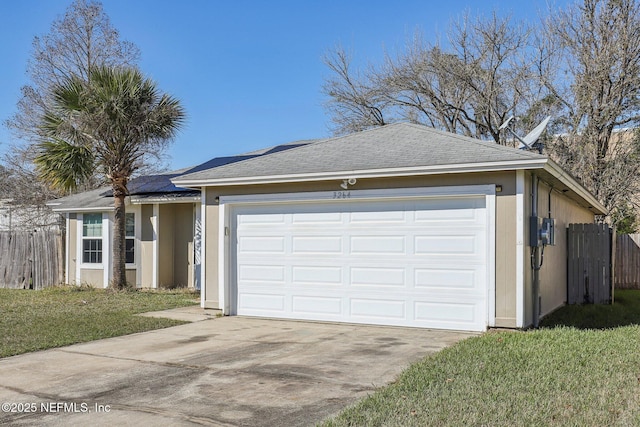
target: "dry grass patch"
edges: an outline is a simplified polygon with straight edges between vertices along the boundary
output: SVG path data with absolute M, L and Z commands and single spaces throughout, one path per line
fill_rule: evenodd
M 82 287 L 54 287 L 39 291 L 25 290 L 0 289 L 0 358 L 23 353 L 156 329 L 187 323 L 168 319 L 135 316 L 139 313 L 181 307 L 196 304 L 198 295 L 184 290 L 166 291 L 115 291 Z

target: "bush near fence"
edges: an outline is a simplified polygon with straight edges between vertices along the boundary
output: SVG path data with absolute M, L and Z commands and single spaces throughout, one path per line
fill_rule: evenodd
M 40 289 L 62 283 L 64 279 L 62 234 L 58 231 L 11 232 L 1 231 L 0 236 L 0 288 L 31 289 Z

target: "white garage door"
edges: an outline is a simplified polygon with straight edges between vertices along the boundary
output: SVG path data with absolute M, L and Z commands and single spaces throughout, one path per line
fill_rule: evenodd
M 363 201 L 346 200 L 264 206 L 238 205 L 232 212 L 232 225 L 235 229 L 235 297 L 236 313 L 240 315 L 465 330 L 485 330 L 487 325 L 487 267 L 488 263 L 486 202 L 484 196 L 424 198 L 411 200 Z

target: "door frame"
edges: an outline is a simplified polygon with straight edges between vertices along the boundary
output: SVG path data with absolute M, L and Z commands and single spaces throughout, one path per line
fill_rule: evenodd
M 219 200 L 218 243 L 218 286 L 220 306 L 225 315 L 235 315 L 237 311 L 237 291 L 235 246 L 231 243 L 236 241 L 236 207 L 251 205 L 254 206 L 278 204 L 295 204 L 307 202 L 347 203 L 355 200 L 362 201 L 414 199 L 419 198 L 452 198 L 466 196 L 484 196 L 487 228 L 486 251 L 487 256 L 486 291 L 486 326 L 495 327 L 496 257 L 495 245 L 496 223 L 496 185 L 469 185 L 465 186 L 422 187 L 390 189 L 326 191 L 289 193 L 278 193 L 220 196 Z

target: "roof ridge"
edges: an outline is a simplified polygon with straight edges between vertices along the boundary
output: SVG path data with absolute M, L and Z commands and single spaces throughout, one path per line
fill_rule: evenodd
M 448 137 L 462 140 L 468 143 L 472 143 L 503 152 L 518 152 L 527 157 L 541 157 L 548 158 L 548 156 L 521 150 L 515 148 L 502 145 L 493 141 L 487 141 L 472 137 L 458 134 L 415 123 L 403 122 L 403 123 L 427 132 L 435 132 Z
M 255 160 L 253 159 L 267 157 L 284 152 L 292 151 L 312 145 L 324 142 L 326 139 L 318 138 L 310 138 L 308 139 L 301 139 L 274 145 L 248 152 L 227 156 L 222 156 L 214 157 L 202 163 L 193 166 L 187 169 L 194 169 L 215 159 L 229 157 L 247 157 L 247 158 L 230 163 L 220 165 L 194 172 L 181 173 L 172 178 L 179 178 L 186 175 L 201 173 L 207 170 L 222 168 L 231 165 L 238 165 L 248 161 Z M 285 150 L 283 150 L 268 152 L 275 148 L 290 145 L 294 145 L 299 142 L 301 144 Z M 265 149 L 268 153 L 260 154 L 255 154 Z

